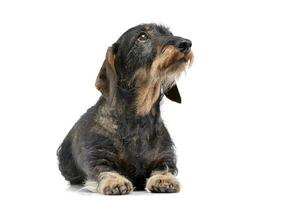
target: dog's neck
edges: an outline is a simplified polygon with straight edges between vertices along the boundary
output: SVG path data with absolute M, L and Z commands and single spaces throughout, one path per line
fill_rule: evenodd
M 115 106 L 118 111 L 118 112 L 137 117 L 142 117 L 158 113 L 160 113 L 160 102 L 162 98 L 163 95 L 159 90 L 156 98 L 152 100 L 153 102 L 142 101 L 141 98 L 152 98 L 150 97 L 154 95 L 152 93 L 146 90 L 144 90 L 142 95 L 140 94 L 141 90 L 137 90 L 137 89 L 133 87 L 131 88 L 126 88 L 119 86 L 117 87 L 116 98 L 116 106 Z M 148 103 L 149 105 L 146 104 Z

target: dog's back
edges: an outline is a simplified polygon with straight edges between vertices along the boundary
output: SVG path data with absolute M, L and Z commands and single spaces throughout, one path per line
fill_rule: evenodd
M 87 110 L 87 112 L 83 115 L 80 118 L 75 124 L 69 132 L 58 149 L 57 151 L 57 155 L 59 164 L 59 169 L 66 180 L 70 182 L 71 185 L 80 185 L 84 184 L 87 178 L 86 174 L 80 168 L 77 163 L 76 158 L 76 153 L 74 153 L 74 144 L 75 146 L 74 138 L 76 135 L 81 134 L 88 131 L 88 127 L 92 126 L 97 109 L 100 103 L 100 101 L 98 101 L 98 103 Z

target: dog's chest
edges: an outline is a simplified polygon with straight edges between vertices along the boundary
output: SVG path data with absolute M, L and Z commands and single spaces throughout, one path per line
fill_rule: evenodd
M 123 148 L 122 156 L 124 160 L 131 169 L 135 171 L 135 174 L 144 173 L 150 163 L 155 159 L 154 152 L 158 151 L 157 130 L 155 124 L 147 121 L 143 123 L 136 123 L 130 124 L 129 122 L 125 128 L 124 128 L 122 133 L 120 133 L 122 136 L 122 150 Z
M 151 127 L 139 126 L 139 125 L 134 129 L 129 129 L 125 137 L 122 137 L 122 141 L 124 150 L 128 153 L 128 157 L 143 158 L 145 155 L 145 153 L 151 151 L 156 146 L 154 142 L 155 138 L 155 130 Z

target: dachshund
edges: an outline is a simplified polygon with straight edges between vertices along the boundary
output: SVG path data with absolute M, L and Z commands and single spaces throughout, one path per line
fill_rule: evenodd
M 180 191 L 180 185 L 175 176 L 177 176 L 176 157 L 172 140 L 162 120 L 160 112 L 160 104 L 164 96 L 173 101 L 181 104 L 181 97 L 175 82 L 180 74 L 189 66 L 193 59 L 193 54 L 191 50 L 192 42 L 184 38 L 175 36 L 164 26 L 151 23 L 138 25 L 126 31 L 112 46 L 107 49 L 105 59 L 96 79 L 95 86 L 102 94 L 96 104 L 87 110 L 75 124 L 63 141 L 57 152 L 60 172 L 71 185 L 84 185 L 88 190 L 108 195 L 116 195 L 127 194 L 134 190 L 145 190 L 155 193 L 171 193 Z

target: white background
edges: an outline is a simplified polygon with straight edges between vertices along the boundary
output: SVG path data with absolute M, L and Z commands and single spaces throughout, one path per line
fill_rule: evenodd
M 19 1 L 9 0 L 0 2 L 0 122 L 0 152 L 1 164 L 0 177 L 1 199 L 111 199 L 102 195 L 84 192 L 76 192 L 77 188 L 70 188 L 57 169 L 56 150 L 69 130 L 80 116 L 97 101 L 100 94 L 94 87 L 94 82 L 103 60 L 106 49 L 128 28 L 143 22 L 155 22 L 168 25 L 175 35 L 183 36 L 192 40 L 195 58 L 193 66 L 179 79 L 179 86 L 183 100 L 181 105 L 165 100 L 162 108 L 163 116 L 177 147 L 179 178 L 182 184 L 182 191 L 178 194 L 167 194 L 163 195 L 140 192 L 121 197 L 113 197 L 117 199 L 234 199 L 300 199 L 300 24 L 300 7 L 297 1 L 270 1 L 262 0 L 240 1 L 186 1 L 88 1 L 41 0 Z

